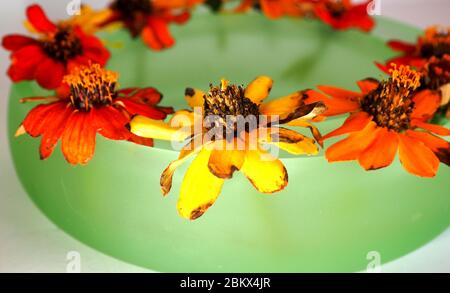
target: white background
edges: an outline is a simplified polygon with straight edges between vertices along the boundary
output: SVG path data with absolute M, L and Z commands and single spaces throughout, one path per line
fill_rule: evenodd
M 81 256 L 81 272 L 145 272 L 148 271 L 122 262 L 98 252 L 72 238 L 59 229 L 44 216 L 32 203 L 18 182 L 11 162 L 6 133 L 6 117 L 8 94 L 10 83 L 5 74 L 9 61 L 7 52 L 0 48 L 0 229 L 0 272 L 65 272 L 67 263 L 66 256 L 70 251 L 78 251 Z M 381 0 L 381 14 L 420 27 L 424 27 L 435 24 L 450 26 L 450 20 L 449 16 L 450 0 Z M 450 228 L 445 233 L 423 247 L 393 262 L 383 265 L 382 272 L 450 272 Z M 69 0 L 44 0 L 38 1 L 2 0 L 0 11 L 0 37 L 6 34 L 14 32 L 25 32 L 22 24 L 25 6 L 36 1 L 44 6 L 50 17 L 56 19 L 66 17 L 65 7 Z M 101 7 L 109 1 L 102 0 L 85 0 L 82 2 L 97 7 Z

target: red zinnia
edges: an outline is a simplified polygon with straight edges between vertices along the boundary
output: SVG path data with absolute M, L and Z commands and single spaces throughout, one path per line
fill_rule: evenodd
M 389 47 L 395 51 L 403 53 L 401 55 L 390 59 L 384 64 L 377 63 L 378 68 L 389 74 L 389 69 L 391 69 L 390 64 L 414 66 L 419 69 L 425 66 L 429 58 L 433 57 L 442 58 L 445 54 L 450 55 L 450 27 L 445 28 L 434 26 L 426 29 L 424 35 L 420 36 L 415 44 L 413 43 L 409 43 L 397 40 L 392 40 L 387 43 Z
M 116 22 L 122 22 L 129 31 L 133 37 L 141 36 L 145 44 L 149 47 L 155 50 L 161 50 L 171 47 L 176 43 L 170 32 L 168 27 L 170 23 L 182 24 L 189 20 L 190 14 L 186 9 L 201 1 L 199 0 L 187 0 L 185 1 L 175 0 L 153 1 L 147 0 L 115 0 L 111 5 L 112 16 L 106 21 L 104 25 Z M 175 9 L 185 9 L 179 14 L 175 14 L 171 11 Z
M 34 137 L 42 136 L 40 148 L 41 159 L 46 159 L 51 155 L 59 139 L 61 139 L 61 146 L 65 159 L 72 164 L 86 164 L 92 157 L 94 153 L 96 137 L 97 132 L 109 139 L 116 140 L 128 140 L 136 143 L 151 146 L 152 140 L 134 135 L 126 128 L 131 116 L 139 114 L 154 119 L 164 119 L 168 113 L 173 113 L 172 108 L 165 108 L 156 106 L 162 98 L 161 94 L 154 88 L 139 89 L 135 88 L 116 90 L 117 74 L 103 69 L 98 63 L 87 67 L 75 68 L 72 73 L 64 77 L 64 81 L 69 87 L 69 91 L 59 97 L 42 97 L 26 98 L 21 101 L 43 100 L 51 103 L 36 106 L 27 116 L 17 131 L 16 136 L 26 133 Z
M 317 4 L 315 10 L 315 15 L 320 19 L 335 29 L 342 30 L 352 28 L 358 28 L 363 31 L 368 32 L 374 27 L 374 20 L 367 14 L 367 7 L 370 1 L 356 5 L 352 4 L 350 0 L 320 0 Z
M 26 80 L 35 80 L 43 87 L 47 89 L 53 89 L 60 86 L 64 75 L 68 73 L 73 68 L 80 65 L 86 65 L 90 62 L 94 62 L 102 65 L 105 65 L 110 56 L 109 52 L 103 45 L 99 39 L 92 35 L 86 35 L 80 26 L 71 24 L 70 21 L 61 22 L 55 24 L 49 20 L 42 9 L 39 5 L 32 5 L 27 8 L 27 17 L 32 29 L 36 31 L 39 35 L 37 39 L 21 35 L 9 35 L 4 37 L 2 43 L 4 48 L 12 52 L 11 57 L 12 63 L 8 71 L 8 75 L 15 82 Z

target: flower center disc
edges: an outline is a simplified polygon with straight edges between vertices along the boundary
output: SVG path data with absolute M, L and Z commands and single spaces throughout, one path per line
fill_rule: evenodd
M 235 136 L 243 130 L 250 131 L 257 127 L 260 113 L 258 105 L 252 102 L 250 99 L 246 98 L 243 87 L 234 85 L 228 85 L 226 81 L 222 81 L 221 87 L 210 85 L 210 90 L 204 98 L 204 118 L 207 129 L 223 129 L 223 135 L 231 135 Z M 241 124 L 246 128 L 240 129 Z
M 378 88 L 366 95 L 361 102 L 361 106 L 363 110 L 373 116 L 373 120 L 381 127 L 386 127 L 398 132 L 408 129 L 410 122 L 410 117 L 414 107 L 414 104 L 412 100 L 413 93 L 420 85 L 420 74 L 411 70 L 407 67 L 402 66 L 398 69 L 392 70 L 392 76 L 387 80 L 382 82 L 378 87 Z
M 152 11 L 151 1 L 147 0 L 117 0 L 111 4 L 111 8 L 116 11 L 120 12 L 120 17 L 124 20 L 127 27 L 129 28 L 132 35 L 134 37 L 138 36 L 145 26 L 147 22 L 146 18 Z
M 116 93 L 115 89 L 118 77 L 116 73 L 103 69 L 99 64 L 94 64 L 89 67 L 85 67 L 77 68 L 64 78 L 64 82 L 70 86 L 70 98 L 73 105 L 80 110 L 88 111 L 95 106 L 102 106 L 111 104 L 112 100 L 116 97 Z
M 70 59 L 74 57 L 82 54 L 82 46 L 80 41 L 78 37 L 73 32 L 72 28 L 69 27 L 65 28 L 60 28 L 52 37 L 47 40 L 43 41 L 43 48 L 47 55 L 54 59 L 58 61 L 65 62 Z

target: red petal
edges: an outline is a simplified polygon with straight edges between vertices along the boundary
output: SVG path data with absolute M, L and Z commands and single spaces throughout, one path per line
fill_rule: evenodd
M 149 138 L 145 138 L 138 136 L 132 133 L 128 141 L 138 144 L 150 147 L 154 146 L 153 139 Z
M 167 115 L 162 111 L 152 106 L 147 105 L 135 102 L 131 100 L 124 98 L 120 98 L 116 99 L 116 101 L 117 102 L 123 103 L 125 110 L 132 115 L 137 115 L 135 114 L 146 116 L 146 117 L 158 120 L 165 119 Z
M 95 128 L 102 135 L 107 138 L 115 140 L 128 140 L 130 136 L 130 131 L 124 126 L 130 121 L 123 113 L 111 106 L 106 106 L 104 107 L 96 108 L 92 108 L 92 114 L 93 124 Z
M 16 51 L 12 54 L 12 58 L 13 62 L 8 70 L 8 74 L 13 81 L 16 82 L 24 80 L 30 80 L 34 79 L 36 70 L 43 61 L 48 58 L 43 53 L 40 47 L 35 45 L 30 45 L 22 48 Z
M 124 97 L 124 98 L 137 102 L 148 105 L 154 105 L 158 104 L 161 100 L 162 98 L 162 94 L 157 90 L 155 88 L 149 87 L 150 88 L 146 88 L 140 89 L 136 88 L 122 89 L 119 93 L 124 95 L 127 97 Z
M 20 35 L 6 35 L 2 40 L 2 45 L 6 50 L 15 51 L 19 50 L 20 49 L 25 46 L 35 44 L 36 42 L 35 40 L 29 37 Z
M 78 112 L 73 112 L 68 121 L 65 129 L 62 135 L 62 143 L 61 145 L 62 151 L 67 161 L 71 164 L 87 164 L 88 162 L 93 156 L 95 148 L 96 138 L 96 130 L 92 124 L 91 112 Z
M 160 17 L 155 17 L 153 16 L 148 18 L 148 25 L 143 31 L 142 37 L 143 37 L 145 43 L 150 47 L 156 50 L 160 50 L 164 48 L 168 48 L 174 45 L 175 41 L 172 36 L 168 28 L 168 24 L 164 19 Z
M 45 131 L 51 124 L 52 122 L 51 118 L 54 113 L 59 113 L 64 112 L 67 107 L 67 102 L 63 101 L 59 101 L 61 102 L 57 102 L 49 104 L 42 104 L 37 106 L 30 111 L 26 117 L 22 124 L 29 135 L 36 137 L 42 135 Z
M 53 111 L 48 114 L 47 125 L 43 130 L 43 133 L 40 146 L 40 155 L 42 160 L 48 158 L 52 153 L 66 126 L 67 121 L 74 109 L 70 107 L 65 106 L 64 110 L 57 111 Z M 64 102 L 59 104 L 65 104 Z
M 62 63 L 56 62 L 48 57 L 37 69 L 35 75 L 37 81 L 39 85 L 47 89 L 54 89 L 60 86 L 63 78 L 66 71 L 65 67 Z
M 414 53 L 416 49 L 416 45 L 414 44 L 409 43 L 397 40 L 392 40 L 387 43 L 389 47 L 393 50 L 403 52 L 409 55 L 410 54 Z
M 45 33 L 49 33 L 56 32 L 57 28 L 55 24 L 48 19 L 45 13 L 42 9 L 38 4 L 35 4 L 28 7 L 26 12 L 28 20 L 37 31 Z

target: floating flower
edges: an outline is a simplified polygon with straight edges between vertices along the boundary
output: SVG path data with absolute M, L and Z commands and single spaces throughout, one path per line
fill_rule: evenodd
M 284 16 L 288 16 L 295 17 L 300 16 L 304 14 L 302 7 L 301 2 L 306 2 L 299 0 L 243 0 L 240 4 L 235 10 L 237 12 L 243 12 L 247 11 L 252 8 L 258 8 L 263 12 L 265 16 L 271 19 L 276 19 Z
M 365 32 L 369 32 L 373 29 L 375 22 L 367 12 L 367 7 L 370 1 L 360 4 L 352 4 L 350 0 L 319 0 L 315 7 L 315 15 L 324 22 L 337 30 L 343 30 L 353 28 L 357 28 Z
M 116 0 L 109 6 L 112 13 L 110 19 L 106 21 L 104 25 L 119 22 L 123 23 L 125 27 L 129 30 L 133 38 L 141 36 L 145 44 L 154 50 L 160 50 L 172 47 L 176 43 L 168 28 L 170 23 L 183 24 L 189 20 L 190 16 L 188 9 L 194 5 L 203 1 L 197 0 Z M 174 13 L 173 10 L 184 10 L 180 13 Z
M 415 91 L 420 85 L 420 74 L 406 66 L 401 66 L 398 70 L 395 65 L 389 79 L 381 82 L 374 79 L 368 79 L 357 82 L 362 92 L 358 93 L 328 86 L 319 87 L 321 91 L 332 98 L 320 97 L 329 108 L 329 112 L 324 114 L 330 116 L 350 112 L 351 114 L 342 126 L 324 136 L 323 140 L 349 133 L 348 137 L 330 146 L 326 151 L 326 157 L 329 162 L 357 160 L 364 169 L 371 170 L 387 167 L 392 163 L 398 150 L 401 163 L 407 171 L 417 176 L 432 177 L 436 175 L 440 161 L 448 165 L 450 164 L 450 144 L 439 136 L 450 136 L 450 130 L 444 127 L 428 123 L 440 105 L 440 94 L 431 90 Z
M 172 108 L 163 108 L 157 106 L 162 96 L 156 89 L 152 88 L 139 89 L 135 88 L 116 90 L 117 73 L 101 68 L 99 64 L 94 64 L 86 67 L 75 68 L 69 75 L 64 76 L 64 83 L 68 85 L 67 93 L 60 92 L 59 96 L 53 97 L 36 97 L 22 99 L 22 102 L 31 101 L 46 101 L 48 104 L 40 104 L 30 111 L 17 131 L 16 136 L 26 133 L 34 137 L 42 136 L 40 148 L 41 159 L 46 159 L 51 155 L 57 143 L 61 138 L 61 147 L 65 158 L 71 164 L 86 164 L 92 157 L 94 153 L 96 137 L 97 132 L 108 139 L 117 140 L 126 140 L 145 145 L 152 146 L 152 140 L 139 137 L 131 133 L 126 127 L 132 115 L 141 115 L 155 119 L 164 119 L 168 113 L 172 112 Z
M 197 155 L 188 169 L 182 183 L 177 207 L 181 216 L 190 219 L 197 219 L 212 205 L 218 197 L 225 179 L 231 178 L 234 172 L 238 170 L 244 173 L 257 190 L 263 193 L 273 193 L 284 189 L 288 182 L 287 172 L 281 161 L 262 147 L 262 143 L 273 144 L 292 154 L 318 154 L 318 149 L 313 140 L 292 130 L 279 126 L 298 118 L 310 119 L 324 111 L 324 105 L 319 102 L 305 105 L 305 100 L 308 96 L 308 91 L 303 91 L 265 103 L 262 102 L 268 95 L 272 87 L 272 79 L 263 76 L 257 78 L 245 89 L 239 86 L 229 84 L 225 79 L 219 87 L 211 85 L 208 94 L 191 88 L 186 89 L 186 99 L 195 112 L 185 110 L 175 113 L 170 125 L 140 116 L 134 117 L 130 123 L 131 131 L 139 136 L 170 140 L 188 141 L 182 149 L 178 159 L 172 162 L 164 171 L 161 177 L 161 186 L 164 196 L 170 191 L 172 184 L 172 177 L 177 167 L 193 156 Z
M 87 35 L 80 26 L 74 24 L 70 21 L 64 21 L 55 24 L 49 20 L 42 9 L 39 5 L 32 5 L 27 8 L 27 15 L 30 27 L 39 35 L 37 39 L 21 35 L 9 35 L 4 37 L 2 43 L 4 48 L 12 52 L 11 57 L 12 63 L 8 71 L 8 75 L 15 82 L 26 80 L 35 80 L 43 87 L 47 89 L 53 89 L 60 86 L 64 75 L 68 73 L 72 68 L 92 62 L 105 65 L 110 56 L 109 51 L 105 48 L 99 39 L 92 35 Z
M 377 63 L 378 68 L 389 74 L 390 64 L 405 65 L 416 67 L 418 69 L 422 68 L 427 62 L 429 58 L 433 57 L 441 58 L 446 54 L 450 55 L 450 27 L 445 28 L 443 27 L 434 26 L 426 29 L 424 35 L 420 36 L 415 44 L 413 43 L 409 43 L 397 40 L 392 40 L 388 42 L 388 46 L 394 50 L 402 53 L 402 55 L 390 59 L 384 64 Z

